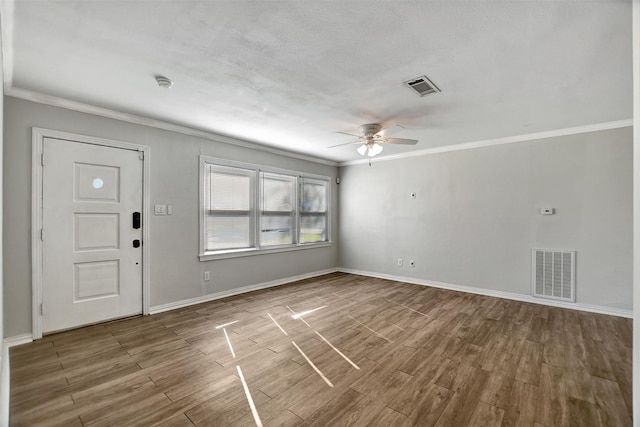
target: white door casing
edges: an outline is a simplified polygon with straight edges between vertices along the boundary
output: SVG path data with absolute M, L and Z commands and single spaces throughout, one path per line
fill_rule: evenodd
M 148 312 L 148 250 L 144 247 L 148 236 L 148 226 L 144 222 L 144 213 L 148 211 L 148 147 L 34 128 L 34 180 L 41 185 L 34 185 L 34 226 L 33 325 L 33 338 L 40 338 L 42 333 L 62 330 L 107 320 Z M 133 212 L 141 212 L 140 228 L 133 228 Z M 140 240 L 140 246 L 134 247 L 133 240 Z M 41 154 L 40 161 L 35 162 L 36 154 Z

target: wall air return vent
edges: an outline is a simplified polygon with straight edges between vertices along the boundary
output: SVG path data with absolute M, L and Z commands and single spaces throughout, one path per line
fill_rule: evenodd
M 576 252 L 567 250 L 537 249 L 533 249 L 532 254 L 532 296 L 537 297 L 566 301 L 575 302 L 575 272 Z
M 435 93 L 441 92 L 439 88 L 425 76 L 421 76 L 414 79 L 404 82 L 405 85 L 414 91 L 420 96 L 423 96 Z

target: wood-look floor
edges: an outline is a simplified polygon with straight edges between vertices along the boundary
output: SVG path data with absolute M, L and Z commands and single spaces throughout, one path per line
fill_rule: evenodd
M 135 318 L 48 336 L 36 342 L 11 349 L 11 426 L 213 426 L 366 425 L 389 426 L 562 426 L 631 426 L 631 366 L 632 320 L 338 273 L 151 316 Z M 295 320 L 291 315 L 317 309 Z

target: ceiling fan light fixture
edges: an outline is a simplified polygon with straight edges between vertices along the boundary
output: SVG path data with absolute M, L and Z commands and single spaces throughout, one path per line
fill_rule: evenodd
M 373 157 L 379 154 L 383 151 L 383 146 L 377 143 L 374 143 L 369 149 L 369 154 L 368 152 L 369 157 Z
M 417 145 L 417 140 L 401 138 L 392 138 L 388 137 L 387 132 L 392 133 L 395 131 L 404 129 L 402 126 L 396 125 L 389 128 L 383 128 L 381 124 L 370 123 L 359 126 L 359 135 L 345 132 L 336 132 L 357 138 L 356 141 L 344 143 L 328 147 L 331 148 L 354 144 L 362 144 L 355 150 L 362 156 L 375 157 L 383 151 L 383 144 Z

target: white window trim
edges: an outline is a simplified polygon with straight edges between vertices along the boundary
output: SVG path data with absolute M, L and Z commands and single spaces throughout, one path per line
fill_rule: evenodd
M 310 249 L 315 248 L 328 247 L 332 245 L 331 232 L 331 208 L 331 177 L 259 165 L 200 155 L 199 160 L 199 257 L 200 261 L 206 261 L 284 252 Z M 254 222 L 255 243 L 256 247 L 252 248 L 235 249 L 215 251 L 205 251 L 205 208 L 204 182 L 207 164 L 256 170 L 256 182 L 259 182 L 259 172 L 273 173 L 320 180 L 327 182 L 327 241 L 319 242 L 300 243 L 298 237 L 295 244 L 259 248 L 259 234 L 260 196 L 260 186 L 256 184 L 258 188 L 254 192 L 254 208 L 256 218 Z M 299 195 L 296 199 L 296 232 L 299 237 Z M 300 192 L 296 187 L 296 196 Z M 295 185 L 298 186 L 298 180 Z

